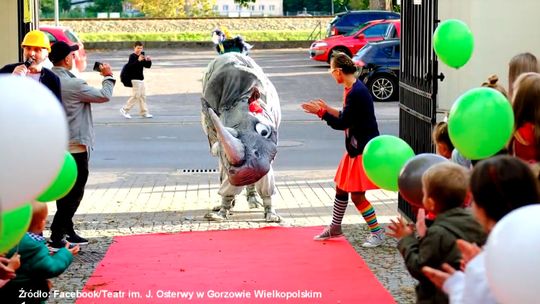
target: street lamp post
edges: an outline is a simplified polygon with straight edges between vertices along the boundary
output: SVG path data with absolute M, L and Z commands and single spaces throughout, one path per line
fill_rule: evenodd
M 334 2 L 335 1 L 331 0 L 331 14 L 333 17 L 334 13 Z
M 59 0 L 54 0 L 54 12 L 55 26 L 59 26 Z

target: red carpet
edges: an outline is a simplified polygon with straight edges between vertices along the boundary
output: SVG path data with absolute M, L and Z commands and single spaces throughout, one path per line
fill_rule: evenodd
M 312 241 L 312 237 L 321 231 L 322 227 L 294 228 L 273 228 L 178 233 L 174 234 L 153 234 L 117 237 L 87 283 L 77 302 L 82 303 L 288 303 L 297 304 L 352 303 L 395 303 L 392 297 L 377 280 L 360 257 L 344 238 L 323 242 Z

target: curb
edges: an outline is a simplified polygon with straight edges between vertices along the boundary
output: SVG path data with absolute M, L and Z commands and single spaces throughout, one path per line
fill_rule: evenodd
M 144 42 L 145 47 L 154 49 L 159 48 L 169 48 L 192 49 L 213 49 L 214 45 L 212 42 L 200 41 L 148 41 Z M 256 49 L 274 49 L 297 48 L 309 48 L 312 42 L 311 40 L 307 41 L 249 41 L 250 44 L 255 46 Z M 89 50 L 98 49 L 110 49 L 114 50 L 119 49 L 131 49 L 133 46 L 133 41 L 123 41 L 121 42 L 84 42 L 85 49 Z

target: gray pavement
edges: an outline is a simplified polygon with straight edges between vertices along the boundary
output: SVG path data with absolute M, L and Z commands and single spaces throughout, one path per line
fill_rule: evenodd
M 268 224 L 263 219 L 262 210 L 248 210 L 244 194 L 240 195 L 231 220 L 224 222 L 209 222 L 202 216 L 221 201 L 217 193 L 219 176 L 214 172 L 195 172 L 174 168 L 169 169 L 140 167 L 134 168 L 92 166 L 84 198 L 74 219 L 76 227 L 80 234 L 90 239 L 90 243 L 84 247 L 66 272 L 54 280 L 54 289 L 67 292 L 81 290 L 99 262 L 104 256 L 115 236 L 151 233 L 174 233 L 186 231 L 199 231 L 262 227 L 276 225 L 287 227 L 324 226 L 330 223 L 334 193 L 333 182 L 334 168 L 312 170 L 296 169 L 275 170 L 278 193 L 275 197 L 275 205 L 278 212 L 283 218 L 283 222 Z M 406 271 L 401 257 L 396 249 L 394 240 L 389 240 L 381 247 L 366 250 L 360 246 L 368 235 L 367 226 L 352 204 L 348 208 L 344 221 L 345 236 L 381 282 L 390 292 L 398 303 L 414 303 L 414 281 Z M 114 99 L 111 103 L 94 107 L 95 120 L 98 125 L 160 124 L 174 120 L 178 123 L 189 121 L 194 123 L 198 118 L 198 111 L 181 103 L 162 104 L 151 107 L 153 114 L 157 114 L 155 120 L 145 121 L 140 119 L 124 120 L 118 115 L 118 109 L 125 99 L 129 91 L 118 84 Z M 176 87 L 168 83 L 159 84 L 154 76 L 149 82 L 149 100 L 156 94 L 170 97 L 173 101 L 176 95 L 196 100 L 200 84 L 192 79 Z M 374 206 L 380 222 L 384 225 L 397 216 L 397 193 L 388 191 L 376 190 L 367 192 L 367 196 Z M 195 56 L 190 64 L 197 64 L 196 69 L 185 65 L 186 73 L 202 73 L 197 60 L 204 61 L 212 57 L 211 53 L 200 55 L 174 53 L 171 57 Z M 394 117 L 389 106 L 378 104 L 379 118 L 390 119 Z M 161 69 L 152 69 L 152 73 L 158 73 L 164 77 L 174 77 L 172 71 Z M 89 82 L 95 84 L 99 80 L 94 73 L 83 73 Z M 48 303 L 73 303 L 74 300 L 51 298 Z M 55 211 L 55 204 L 49 204 L 49 224 Z M 284 101 L 305 100 L 307 95 L 298 99 L 284 95 Z M 162 66 L 174 65 L 172 58 L 170 63 L 161 60 Z M 111 60 L 118 71 L 121 63 Z M 90 57 L 100 57 L 99 53 L 89 53 Z M 299 120 L 306 117 L 298 115 Z M 127 58 L 127 53 L 120 55 Z
M 278 193 L 274 199 L 278 212 L 284 219 L 282 223 L 274 224 L 264 222 L 261 210 L 249 210 L 243 194 L 240 195 L 231 220 L 224 222 L 209 222 L 202 216 L 220 201 L 217 191 L 218 187 L 218 177 L 216 173 L 146 172 L 99 171 L 91 173 L 84 199 L 74 219 L 79 232 L 90 239 L 90 243 L 84 247 L 66 273 L 54 280 L 54 289 L 61 291 L 70 291 L 81 290 L 97 264 L 102 259 L 115 236 L 151 233 L 173 233 L 185 231 L 200 231 L 263 227 L 277 225 L 286 227 L 317 226 L 327 225 L 331 219 L 331 211 L 334 192 L 332 178 L 334 171 L 321 170 L 315 171 L 280 172 L 276 174 Z M 345 236 L 381 282 L 391 293 L 398 303 L 414 303 L 414 281 L 405 270 L 402 259 L 396 249 L 394 240 L 389 240 L 379 248 L 365 249 L 360 246 L 368 235 L 366 223 L 351 203 L 344 219 L 344 228 Z M 382 190 L 367 191 L 367 196 L 376 209 L 380 222 L 385 224 L 397 215 L 396 193 Z M 72 303 L 72 300 L 55 299 L 51 298 L 50 303 Z M 54 214 L 54 205 L 50 203 L 50 214 Z

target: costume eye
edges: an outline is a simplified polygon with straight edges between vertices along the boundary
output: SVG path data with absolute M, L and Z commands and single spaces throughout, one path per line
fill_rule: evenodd
M 257 123 L 255 127 L 257 133 L 262 136 L 266 138 L 269 138 L 271 134 L 271 130 L 270 127 L 261 123 Z

